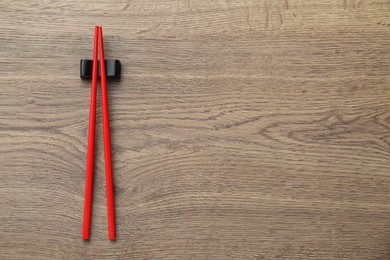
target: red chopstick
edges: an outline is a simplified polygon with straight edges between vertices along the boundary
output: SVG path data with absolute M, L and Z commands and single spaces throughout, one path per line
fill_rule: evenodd
M 101 80 L 102 102 L 103 125 L 104 143 L 105 164 L 106 168 L 106 192 L 107 200 L 108 222 L 108 236 L 110 240 L 115 240 L 116 237 L 115 224 L 114 194 L 113 189 L 112 170 L 111 149 L 110 136 L 109 115 L 108 100 L 107 91 L 106 76 L 104 50 L 102 27 L 99 27 L 98 34 L 100 45 L 100 70 Z
M 93 57 L 92 80 L 91 96 L 90 103 L 90 116 L 89 120 L 88 141 L 86 172 L 85 196 L 84 207 L 84 213 L 82 235 L 82 239 L 89 239 L 90 235 L 90 230 L 92 202 L 93 173 L 94 167 L 94 155 L 95 135 L 96 113 L 96 106 L 97 84 L 97 79 L 98 65 L 97 61 L 98 55 L 98 27 L 95 26 L 94 44 Z

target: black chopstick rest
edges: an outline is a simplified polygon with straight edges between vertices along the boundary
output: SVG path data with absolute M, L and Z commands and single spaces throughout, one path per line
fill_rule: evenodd
M 109 60 L 105 60 L 106 73 L 106 77 L 109 78 L 120 78 L 121 74 L 121 64 L 119 60 L 115 60 L 111 59 Z M 83 79 L 91 79 L 92 77 L 92 71 L 93 61 L 91 60 L 85 59 L 81 59 L 80 62 L 80 77 Z M 98 61 L 98 77 L 100 77 L 100 61 Z

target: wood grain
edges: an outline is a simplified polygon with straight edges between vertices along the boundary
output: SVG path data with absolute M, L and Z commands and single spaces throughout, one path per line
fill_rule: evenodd
M 283 0 L 208 1 L 204 0 L 62 1 L 53 0 L 12 1 L 0 1 L 0 167 L 0 259 L 390 259 L 390 2 L 386 0 L 327 0 L 323 1 Z M 121 81 L 109 83 L 110 111 L 118 238 L 116 242 L 108 242 L 100 99 L 98 103 L 98 125 L 92 231 L 92 239 L 85 243 L 81 238 L 90 83 L 79 79 L 79 59 L 92 57 L 93 27 L 96 23 L 104 27 L 106 56 L 122 60 L 123 74 Z

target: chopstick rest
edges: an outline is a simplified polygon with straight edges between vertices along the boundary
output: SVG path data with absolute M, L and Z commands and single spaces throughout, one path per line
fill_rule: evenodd
M 110 60 L 105 60 L 106 73 L 106 77 L 109 78 L 113 78 L 117 79 L 120 78 L 121 74 L 121 64 L 119 60 L 109 59 Z M 84 59 L 80 59 L 80 77 L 83 79 L 91 79 L 92 77 L 92 70 L 93 60 Z M 98 76 L 100 79 L 100 61 L 98 61 Z
M 111 148 L 110 135 L 109 116 L 107 87 L 107 75 L 106 64 L 112 64 L 102 61 L 98 67 L 98 53 L 100 53 L 100 60 L 105 61 L 104 54 L 104 49 L 102 27 L 100 26 L 95 26 L 93 58 L 91 67 L 92 83 L 90 105 L 90 111 L 88 137 L 88 144 L 86 170 L 85 196 L 84 203 L 84 212 L 82 234 L 82 238 L 86 240 L 90 239 L 90 229 L 92 206 L 94 159 L 95 141 L 96 107 L 97 87 L 98 71 L 100 71 L 101 86 L 103 127 L 104 145 L 104 152 L 106 176 L 106 189 L 107 203 L 108 225 L 108 236 L 109 240 L 116 240 L 115 219 L 114 196 L 112 171 Z M 84 64 L 87 68 L 89 65 L 84 62 Z M 120 62 L 119 64 L 119 74 L 120 72 Z

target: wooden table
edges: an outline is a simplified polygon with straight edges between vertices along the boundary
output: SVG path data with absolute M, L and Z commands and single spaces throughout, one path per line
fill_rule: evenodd
M 390 259 L 390 2 L 386 0 L 335 0 L 317 1 L 295 0 L 273 1 L 268 0 L 222 1 L 189 0 L 175 1 L 152 0 L 80 1 L 5 1 L 0 2 L 0 259 Z M 92 57 L 93 32 L 95 23 L 104 27 L 106 57 L 122 60 L 122 80 L 109 83 L 110 112 L 118 238 L 116 242 L 108 242 L 100 95 L 99 87 L 97 145 L 92 230 L 92 239 L 88 242 L 81 239 L 90 89 L 90 82 L 79 79 L 79 59 Z

